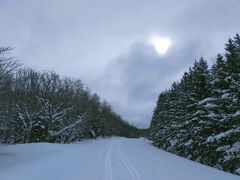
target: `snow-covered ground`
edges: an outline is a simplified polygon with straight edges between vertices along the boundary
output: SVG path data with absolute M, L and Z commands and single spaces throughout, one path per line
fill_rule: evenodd
M 19 145 L 0 145 L 0 180 L 240 180 L 239 176 L 231 174 L 193 162 L 158 149 L 153 146 L 147 141 L 143 139 L 109 138 L 111 139 L 104 139 L 83 141 L 76 144 L 69 144 L 65 145 L 61 144 L 39 143 Z

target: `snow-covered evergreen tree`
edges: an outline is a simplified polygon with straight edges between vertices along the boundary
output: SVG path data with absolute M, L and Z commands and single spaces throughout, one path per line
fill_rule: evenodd
M 207 62 L 202 58 L 194 63 L 193 67 L 187 72 L 185 72 L 180 82 L 173 84 L 171 89 L 160 94 L 153 115 L 150 130 L 150 137 L 155 145 L 168 151 L 208 165 L 234 173 L 240 174 L 240 85 L 240 38 L 238 34 L 234 39 L 230 39 L 226 45 L 226 53 L 225 57 L 219 54 L 215 62 L 209 71 Z

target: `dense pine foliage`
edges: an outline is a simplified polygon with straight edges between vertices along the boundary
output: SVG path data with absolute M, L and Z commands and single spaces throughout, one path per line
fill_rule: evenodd
M 80 140 L 84 138 L 93 138 L 99 136 L 121 136 L 134 137 L 139 135 L 138 129 L 130 125 L 126 122 L 118 115 L 114 113 L 110 105 L 105 101 L 101 101 L 99 95 L 91 93 L 88 89 L 84 87 L 81 81 L 68 78 L 62 78 L 57 74 L 53 72 L 39 72 L 32 69 L 22 68 L 14 58 L 9 58 L 12 48 L 0 48 L 0 141 L 8 143 L 50 142 L 62 142 L 67 143 L 73 141 Z
M 165 150 L 198 162 L 230 172 L 240 175 L 240 38 L 237 34 L 233 39 L 229 39 L 225 47 L 226 52 L 224 56 L 219 54 L 213 66 L 209 69 L 206 61 L 202 58 L 194 63 L 193 67 L 189 68 L 189 71 L 184 73 L 180 81 L 173 83 L 171 89 L 165 91 L 160 94 L 157 103 L 153 116 L 150 129 L 150 137 L 155 145 Z

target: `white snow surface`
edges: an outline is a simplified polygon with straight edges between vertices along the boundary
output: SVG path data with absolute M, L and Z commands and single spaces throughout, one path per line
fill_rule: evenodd
M 240 110 L 238 110 L 234 115 L 233 113 L 233 117 L 240 116 Z
M 213 136 L 209 136 L 206 141 L 207 142 L 212 142 L 217 141 L 228 136 L 233 133 L 240 133 L 240 126 L 236 127 L 238 128 L 227 130 L 229 131 L 222 132 L 218 134 Z
M 199 105 L 203 104 L 207 102 L 210 102 L 215 100 L 215 98 L 209 97 L 207 98 L 206 98 L 198 102 Z
M 0 180 L 227 180 L 240 180 L 239 176 L 228 173 L 206 166 L 197 163 L 177 156 L 161 150 L 151 145 L 149 141 L 142 139 L 136 139 L 118 138 L 112 138 L 93 140 L 88 140 L 73 144 L 64 144 L 38 143 L 14 145 L 0 145 Z

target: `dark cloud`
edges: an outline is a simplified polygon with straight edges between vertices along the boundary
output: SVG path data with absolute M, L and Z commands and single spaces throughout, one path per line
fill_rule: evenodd
M 153 0 L 149 1 L 129 0 L 114 1 L 110 0 L 93 1 L 83 0 L 43 0 L 39 1 L 23 0 L 0 0 L 0 18 L 1 22 L 0 35 L 0 45 L 10 45 L 16 47 L 15 52 L 19 59 L 28 66 L 35 67 L 39 69 L 53 69 L 61 74 L 80 78 L 92 89 L 111 102 L 118 113 L 131 122 L 143 126 L 149 125 L 152 111 L 160 91 L 169 87 L 172 81 L 177 80 L 183 71 L 191 65 L 195 58 L 203 56 L 211 63 L 217 53 L 224 51 L 224 44 L 228 38 L 234 36 L 240 29 L 238 21 L 240 17 L 240 0 L 234 0 L 170 0 Z M 159 56 L 152 47 L 146 44 L 147 37 L 153 33 L 170 37 L 174 42 L 167 55 Z
M 92 83 L 92 87 L 98 91 L 102 96 L 110 100 L 115 109 L 127 119 L 135 124 L 139 124 L 139 126 L 146 127 L 149 125 L 152 113 L 159 93 L 169 87 L 174 80 L 178 80 L 183 71 L 187 70 L 190 64 L 192 64 L 197 54 L 197 49 L 203 44 L 197 43 L 198 44 L 191 43 L 191 53 L 189 50 L 189 46 L 173 46 L 166 55 L 160 55 L 155 51 L 153 46 L 141 43 L 136 43 L 125 53 L 120 55 L 112 60 L 106 68 L 102 76 Z

